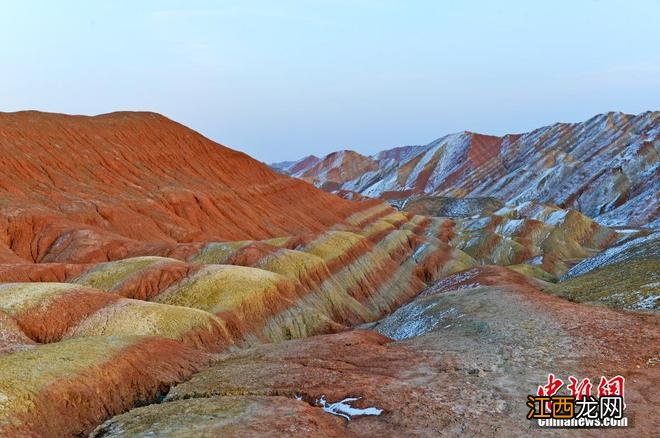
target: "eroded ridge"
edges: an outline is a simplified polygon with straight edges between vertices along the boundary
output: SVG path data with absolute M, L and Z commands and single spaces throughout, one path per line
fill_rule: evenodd
M 341 200 L 308 184 L 278 175 L 246 156 L 216 144 L 156 114 L 119 113 L 89 118 L 36 113 L 0 114 L 0 146 L 8 158 L 0 166 L 0 310 L 0 436 L 44 436 L 172 434 L 194 436 L 201 434 L 320 433 L 331 436 L 374 434 L 496 433 L 511 425 L 520 409 L 515 398 L 548 372 L 620 372 L 632 379 L 632 402 L 639 403 L 652 397 L 644 387 L 657 380 L 658 342 L 657 318 L 658 286 L 657 233 L 639 227 L 618 230 L 598 223 L 576 210 L 533 201 L 492 205 L 475 215 L 449 218 L 398 210 L 383 202 Z M 468 410 L 468 401 L 493 401 L 500 420 L 486 424 Z M 631 410 L 642 432 L 650 429 L 643 406 Z M 77 161 L 60 152 L 65 146 L 76 152 Z

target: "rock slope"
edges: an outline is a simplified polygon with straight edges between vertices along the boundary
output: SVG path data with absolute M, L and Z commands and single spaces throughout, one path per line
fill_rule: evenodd
M 576 209 L 606 225 L 658 225 L 658 193 L 660 189 L 659 159 L 660 149 L 660 112 L 655 111 L 634 115 L 615 113 L 600 114 L 582 123 L 558 123 L 526 133 L 497 137 L 465 132 L 444 136 L 425 146 L 412 146 L 393 149 L 368 157 L 349 151 L 335 152 L 320 160 L 303 160 L 278 167 L 279 171 L 312 182 L 323 189 L 358 192 L 365 196 L 396 200 L 426 194 L 456 197 L 495 197 L 507 203 L 517 204 L 531 200 L 556 204 L 560 207 Z
M 450 245 L 446 220 L 402 213 L 381 202 L 350 202 L 321 191 L 304 182 L 281 176 L 251 158 L 216 144 L 158 114 L 122 113 L 93 117 L 67 116 L 28 112 L 0 116 L 0 147 L 7 158 L 0 165 L 2 243 L 0 280 L 0 434 L 61 436 L 85 434 L 107 417 L 145 403 L 155 402 L 172 385 L 203 367 L 213 352 L 337 331 L 380 318 L 414 296 L 430 280 L 477 265 L 473 258 Z
M 320 231 L 341 221 L 363 207 L 318 192 L 307 184 L 277 175 L 266 166 L 243 154 L 214 143 L 195 132 L 158 114 L 148 113 L 115 113 L 93 117 L 73 116 L 35 112 L 0 113 L 0 164 L 0 262 L 99 262 L 138 254 L 169 255 L 176 244 L 213 240 L 262 239 L 285 235 Z
M 469 217 L 437 217 L 397 210 L 383 201 L 349 201 L 316 189 L 313 185 L 278 174 L 246 156 L 216 144 L 159 115 L 143 113 L 123 113 L 94 117 L 22 113 L 0 115 L 0 144 L 8 158 L 0 163 L 0 226 L 0 436 L 145 436 L 171 434 L 178 436 L 283 434 L 295 436 L 323 435 L 493 434 L 512 426 L 513 433 L 529 433 L 529 422 L 516 419 L 528 389 L 556 359 L 558 370 L 596 373 L 617 370 L 634 379 L 631 392 L 640 435 L 650 430 L 642 399 L 651 400 L 658 341 L 656 314 L 622 313 L 618 308 L 656 309 L 657 282 L 651 274 L 640 276 L 640 269 L 657 273 L 653 234 L 643 231 L 619 231 L 600 224 L 576 210 L 530 201 L 515 206 L 489 202 Z M 489 425 L 465 412 L 470 399 L 495 403 L 499 417 Z M 636 288 L 619 300 L 609 284 Z M 596 297 L 582 293 L 585 282 L 600 285 Z M 497 389 L 519 373 L 521 381 L 514 389 Z M 575 301 L 597 302 L 615 309 L 568 302 L 563 296 Z M 408 152 L 399 150 L 381 156 L 399 159 Z M 354 331 L 354 327 L 371 327 L 380 332 Z M 641 267 L 621 271 L 620 263 Z
M 4 394 L 0 416 L 0 432 L 10 434 L 68 435 L 86 433 L 106 415 L 117 414 L 137 404 L 153 401 L 174 382 L 187 378 L 206 362 L 211 352 L 338 331 L 382 317 L 413 297 L 430 280 L 477 265 L 473 258 L 447 244 L 445 222 L 397 212 L 382 204 L 350 216 L 344 223 L 322 233 L 264 241 L 209 242 L 183 260 L 164 257 L 142 256 L 89 265 L 84 271 L 61 282 L 15 282 L 0 284 L 0 311 L 3 317 L 0 393 Z M 60 420 L 65 409 L 73 410 L 76 419 Z M 104 398 L 96 399 L 98 385 L 106 387 Z M 22 366 L 32 369 L 30 376 L 16 370 Z M 145 376 L 135 376 L 133 367 L 138 367 Z M 122 368 L 120 357 L 126 357 L 128 368 Z M 136 378 L 142 380 L 138 387 L 132 383 Z M 158 352 L 162 347 L 168 354 Z
M 552 372 L 559 376 L 590 376 L 622 374 L 628 378 L 626 390 L 627 412 L 634 429 L 606 431 L 640 437 L 655 434 L 654 407 L 659 402 L 652 385 L 660 375 L 651 362 L 658 359 L 653 347 L 660 343 L 657 315 L 632 315 L 582 304 L 576 304 L 545 294 L 538 283 L 505 268 L 489 266 L 470 270 L 447 278 L 441 286 L 430 288 L 413 301 L 371 327 L 377 331 L 353 331 L 261 346 L 219 356 L 208 368 L 170 391 L 163 403 L 134 409 L 97 427 L 93 437 L 146 435 L 153 431 L 180 436 L 219 435 L 257 436 L 261 433 L 334 436 L 528 436 L 542 433 L 526 416 L 525 400 Z M 341 401 L 353 408 L 348 419 L 330 415 L 322 408 Z M 575 430 L 544 431 L 549 435 L 574 436 Z M 603 436 L 604 430 L 580 430 L 582 436 Z M 370 407 L 372 415 L 359 415 Z

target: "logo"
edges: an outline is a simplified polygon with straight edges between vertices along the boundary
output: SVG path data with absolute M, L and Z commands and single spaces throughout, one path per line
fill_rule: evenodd
M 546 384 L 538 387 L 536 395 L 529 395 L 527 405 L 530 409 L 527 418 L 531 420 L 537 420 L 539 427 L 625 427 L 629 424 L 623 412 L 626 408 L 624 394 L 625 378 L 619 375 L 611 378 L 601 377 L 597 387 L 594 391 L 597 397 L 592 394 L 593 386 L 589 378 L 579 379 L 573 376 L 568 376 L 568 383 L 565 387 L 565 394 L 558 393 L 564 386 L 564 382 L 553 374 L 549 374 Z

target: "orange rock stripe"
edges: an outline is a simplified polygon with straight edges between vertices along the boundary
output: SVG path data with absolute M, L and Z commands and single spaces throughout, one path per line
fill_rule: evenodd
M 140 338 L 132 345 L 109 357 L 107 361 L 94 366 L 75 376 L 54 381 L 39 392 L 28 414 L 18 417 L 12 425 L 0 425 L 0 434 L 6 436 L 78 436 L 88 434 L 94 427 L 108 418 L 128 410 L 139 403 L 152 402 L 172 385 L 182 381 L 201 369 L 208 360 L 208 356 L 186 346 L 179 342 L 156 337 Z

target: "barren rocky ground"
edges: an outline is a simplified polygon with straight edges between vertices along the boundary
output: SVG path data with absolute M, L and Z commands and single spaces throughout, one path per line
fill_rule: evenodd
M 210 366 L 187 382 L 174 387 L 160 404 L 138 408 L 105 423 L 94 432 L 94 436 L 139 435 L 155 430 L 191 436 L 210 434 L 258 435 L 263 432 L 288 433 L 314 433 L 331 436 L 460 436 L 526 436 L 530 434 L 569 435 L 575 431 L 542 431 L 527 419 L 526 394 L 532 394 L 549 374 L 597 377 L 602 374 L 621 373 L 628 378 L 627 396 L 632 427 L 629 431 L 612 431 L 610 435 L 651 436 L 658 429 L 654 411 L 659 401 L 653 385 L 660 378 L 657 368 L 659 337 L 657 314 L 633 314 L 569 302 L 544 294 L 534 282 L 502 267 L 476 268 L 467 285 L 458 273 L 442 287 L 432 288 L 371 327 L 369 331 L 358 330 L 258 347 L 216 357 Z M 383 409 L 379 416 L 331 417 L 323 410 L 319 400 L 338 401 L 357 397 L 354 407 Z M 582 431 L 584 435 L 601 436 L 603 431 Z M 228 420 L 228 411 L 238 419 Z

